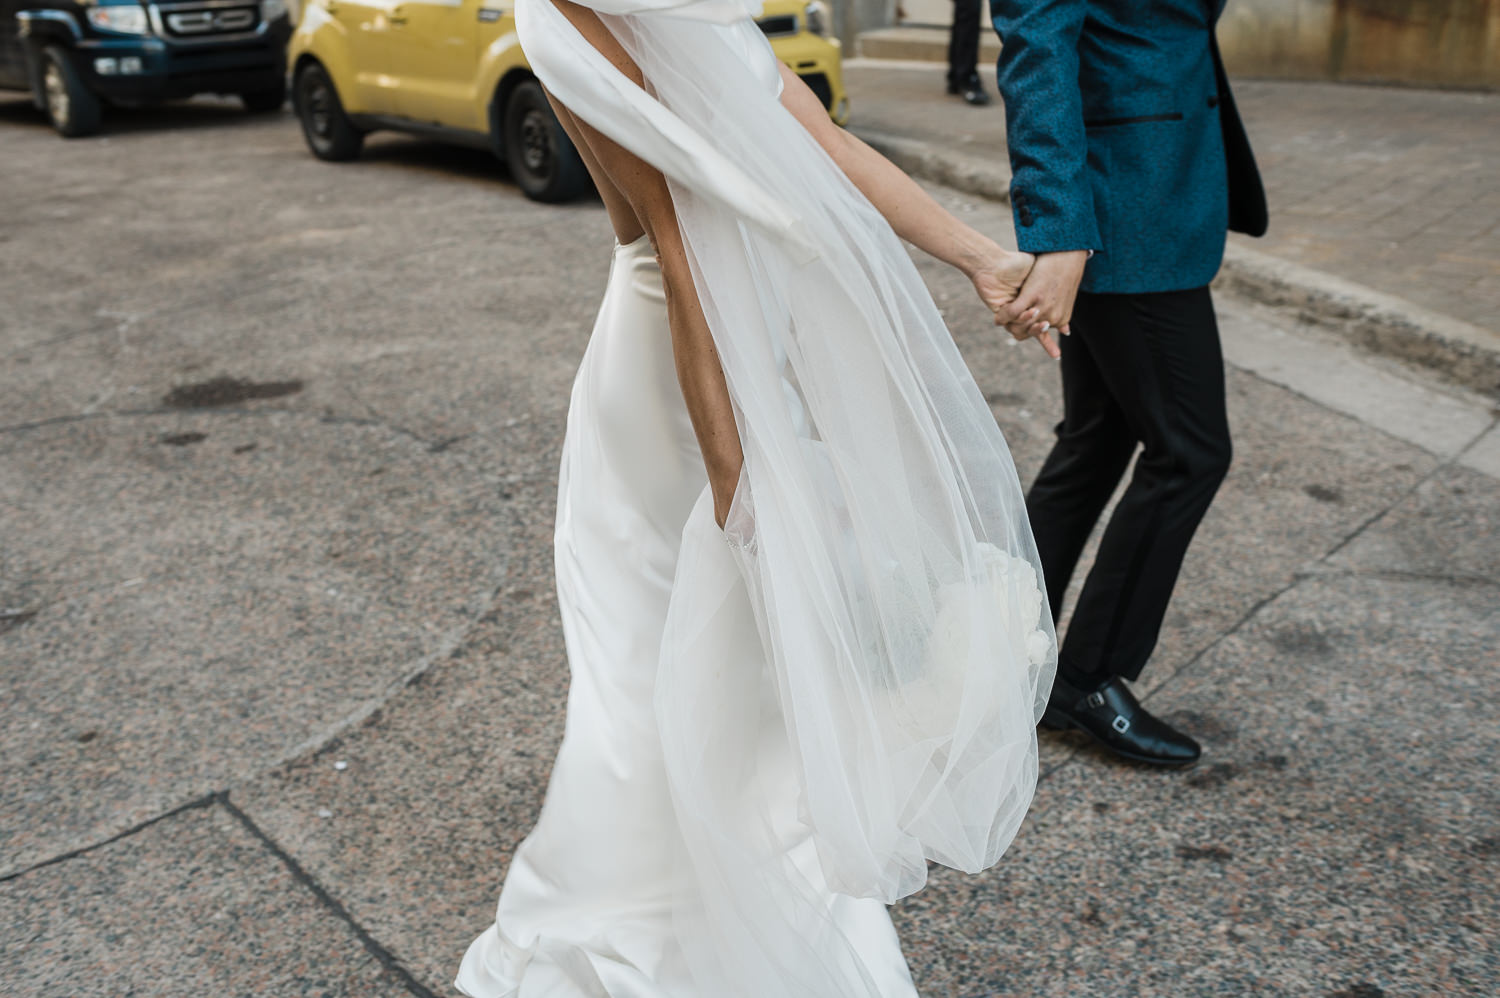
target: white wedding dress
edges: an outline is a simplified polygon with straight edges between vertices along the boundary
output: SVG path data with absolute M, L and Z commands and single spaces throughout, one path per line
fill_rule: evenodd
M 703 466 L 675 377 L 660 274 L 645 240 L 616 248 L 606 295 L 572 393 L 562 462 L 555 544 L 558 591 L 572 677 L 565 734 L 539 821 L 512 858 L 494 923 L 468 949 L 455 983 L 470 998 L 906 998 L 916 993 L 884 905 L 923 886 L 929 859 L 972 873 L 996 863 L 1023 820 L 1037 779 L 1035 725 L 1050 688 L 1056 646 L 1018 481 L 1001 434 L 899 239 L 780 103 L 777 62 L 746 7 L 732 0 L 601 0 L 589 2 L 643 70 L 647 91 L 620 75 L 548 0 L 518 0 L 517 28 L 537 76 L 575 114 L 659 168 L 669 179 L 701 300 L 726 374 L 746 461 L 724 532 L 715 525 Z

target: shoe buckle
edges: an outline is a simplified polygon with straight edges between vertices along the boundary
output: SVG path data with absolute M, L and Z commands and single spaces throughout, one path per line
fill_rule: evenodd
M 1117 715 L 1111 723 L 1111 727 L 1117 732 L 1123 734 L 1130 728 L 1130 723 L 1129 719 L 1122 715 Z
M 1095 709 L 1104 705 L 1105 699 L 1101 692 L 1096 691 L 1089 694 L 1086 698 L 1085 702 L 1088 708 Z

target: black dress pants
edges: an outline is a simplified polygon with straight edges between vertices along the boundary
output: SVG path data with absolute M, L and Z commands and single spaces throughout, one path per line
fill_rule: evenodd
M 1065 417 L 1056 429 L 1057 440 L 1026 500 L 1054 615 L 1059 612 L 1068 583 L 1087 540 L 1138 446 L 1143 447 L 1127 489 L 1105 528 L 1097 558 L 1086 579 L 1059 655 L 1059 678 L 1079 689 L 1091 690 L 1116 675 L 1135 680 L 1152 652 L 1187 547 L 1231 463 L 1231 446 L 1225 406 L 1225 374 L 1210 290 L 1206 289 L 1140 294 L 1079 294 L 1071 322 L 1072 336 L 1060 338 Z
M 948 83 L 950 87 L 961 88 L 977 77 L 977 63 L 979 51 L 981 0 L 954 0 L 954 18 L 950 34 L 950 43 L 948 55 Z

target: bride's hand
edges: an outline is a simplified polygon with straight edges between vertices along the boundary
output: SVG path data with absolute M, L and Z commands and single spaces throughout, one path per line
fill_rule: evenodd
M 978 266 L 970 276 L 977 292 L 984 303 L 992 312 L 998 314 L 1001 308 L 1014 300 L 1035 263 L 1035 256 L 1024 252 L 1012 252 L 996 246 L 993 255 Z
M 717 476 L 710 479 L 710 485 L 714 510 L 714 518 L 721 531 L 725 528 L 732 505 L 735 491 L 738 483 L 738 474 L 732 480 L 727 476 Z
M 728 447 L 715 455 L 705 455 L 714 518 L 721 531 L 725 526 L 741 482 L 743 466 L 743 455 L 737 435 L 732 442 L 732 452 Z
M 975 270 L 970 276 L 980 298 L 996 317 L 998 325 L 1002 317 L 1009 318 L 1003 311 L 1004 307 L 1014 301 L 1035 264 L 1035 256 L 1024 252 L 1012 252 L 996 247 L 997 255 Z M 1035 336 L 1051 357 L 1059 357 L 1058 347 L 1045 332 Z M 1018 328 L 1029 329 L 1038 309 L 1032 309 L 1013 320 Z M 1011 333 L 1018 341 L 1033 337 L 1028 332 L 1019 335 Z

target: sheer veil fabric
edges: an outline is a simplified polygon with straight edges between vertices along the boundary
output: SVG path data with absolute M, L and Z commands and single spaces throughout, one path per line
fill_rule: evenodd
M 1057 648 L 1019 483 L 1005 441 L 905 249 L 889 226 L 781 104 L 776 59 L 747 6 L 728 0 L 676 4 L 634 0 L 588 1 L 643 70 L 646 91 L 619 74 L 548 0 L 517 0 L 517 27 L 536 75 L 576 115 L 663 171 L 670 183 L 700 296 L 723 364 L 745 453 L 744 470 L 724 532 L 715 527 L 706 490 L 686 517 L 667 584 L 653 697 L 674 859 L 663 904 L 679 987 L 527 991 L 514 974 L 460 977 L 460 987 L 479 998 L 511 993 L 851 998 L 912 994 L 882 909 L 925 884 L 929 859 L 971 873 L 995 864 L 1015 836 L 1033 794 L 1037 768 L 1036 724 L 1050 689 Z M 489 947 L 504 944 L 516 857 Z M 564 466 L 580 428 L 576 386 Z M 564 495 L 559 502 L 559 591 L 563 596 L 562 545 Z M 547 946 L 541 932 L 527 931 L 531 951 Z M 560 790 L 556 771 L 542 823 Z M 571 693 L 565 751 L 576 723 Z

